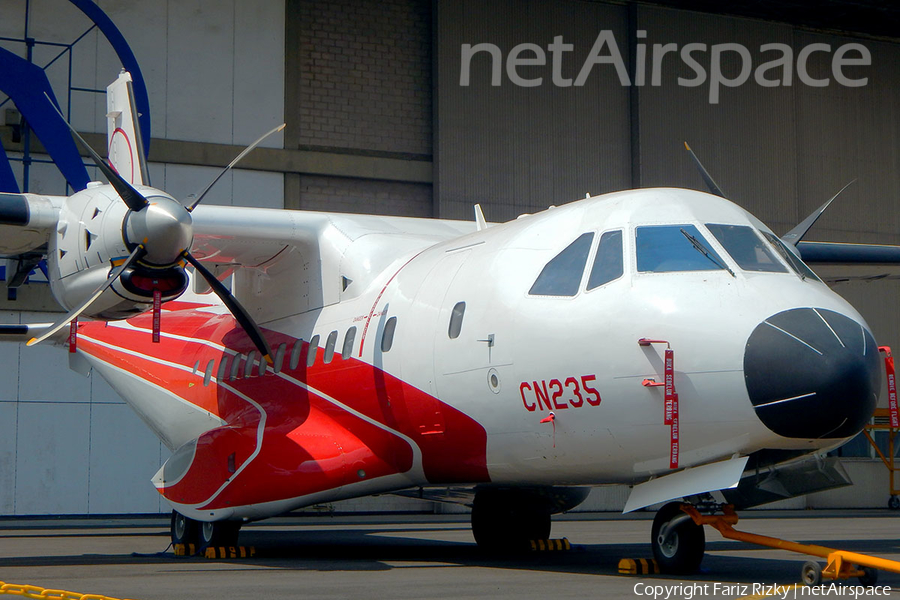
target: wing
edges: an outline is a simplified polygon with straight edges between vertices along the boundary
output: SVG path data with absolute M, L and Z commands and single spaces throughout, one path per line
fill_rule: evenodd
M 476 223 L 412 218 L 200 205 L 193 213 L 194 239 L 191 252 L 218 276 L 234 273 L 232 291 L 257 322 L 266 322 L 330 305 L 357 296 L 393 263 L 404 260 L 427 247 L 476 231 Z
M 796 245 L 803 261 L 810 266 L 821 279 L 830 284 L 848 281 L 870 281 L 882 279 L 900 279 L 900 246 L 821 242 L 801 242 Z

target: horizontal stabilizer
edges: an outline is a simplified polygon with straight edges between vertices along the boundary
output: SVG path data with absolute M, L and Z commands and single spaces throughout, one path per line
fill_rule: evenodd
M 634 486 L 623 511 L 626 513 L 655 504 L 689 496 L 737 487 L 749 457 L 742 457 L 690 468 L 650 480 L 644 483 Z

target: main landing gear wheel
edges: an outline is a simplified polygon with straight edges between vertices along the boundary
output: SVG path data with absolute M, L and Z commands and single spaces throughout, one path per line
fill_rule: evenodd
M 173 545 L 178 544 L 197 544 L 199 540 L 199 522 L 188 518 L 173 510 L 171 517 L 170 527 L 171 541 Z
M 171 540 L 173 544 L 193 544 L 200 550 L 210 547 L 229 546 L 236 546 L 241 523 L 233 521 L 201 522 L 189 518 L 173 510 L 170 525 Z
M 705 535 L 702 526 L 694 523 L 690 516 L 681 510 L 681 503 L 673 502 L 665 505 L 657 513 L 653 523 L 651 543 L 653 555 L 663 573 L 678 574 L 688 574 L 697 572 L 704 555 L 705 545 Z
M 545 511 L 523 507 L 505 506 L 497 502 L 480 502 L 476 501 L 473 507 L 471 519 L 473 534 L 477 543 L 480 548 L 496 551 L 524 549 L 531 540 L 549 539 L 551 527 L 550 514 Z
M 199 533 L 200 541 L 200 548 L 236 546 L 241 525 L 241 522 L 229 521 L 218 521 L 214 522 L 206 522 L 200 523 Z

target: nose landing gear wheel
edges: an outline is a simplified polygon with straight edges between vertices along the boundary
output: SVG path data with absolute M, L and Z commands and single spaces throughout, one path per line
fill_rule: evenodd
M 691 518 L 681 510 L 681 503 L 673 502 L 664 506 L 658 511 L 653 523 L 651 542 L 652 552 L 662 572 L 673 574 L 688 574 L 697 572 L 704 555 L 705 545 L 705 535 L 702 526 L 695 524 Z

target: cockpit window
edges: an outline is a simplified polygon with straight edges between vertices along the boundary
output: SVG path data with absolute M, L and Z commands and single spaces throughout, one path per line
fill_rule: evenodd
M 815 273 L 804 263 L 778 238 L 772 234 L 767 232 L 762 232 L 765 237 L 775 248 L 784 259 L 795 271 L 802 279 L 810 278 L 816 281 L 821 281 Z
M 747 271 L 774 272 L 787 273 L 787 269 L 779 262 L 772 251 L 767 247 L 750 226 L 718 224 L 706 224 L 707 228 L 737 263 L 739 267 Z
M 549 262 L 545 266 L 529 291 L 530 295 L 557 296 L 576 296 L 584 272 L 594 233 L 590 232 L 581 235 Z
M 694 225 L 643 226 L 636 229 L 637 270 L 641 272 L 697 271 L 725 269 L 725 263 L 701 234 Z
M 607 231 L 601 235 L 596 254 L 587 285 L 587 290 L 591 290 L 619 278 L 623 275 L 623 253 L 622 230 Z

